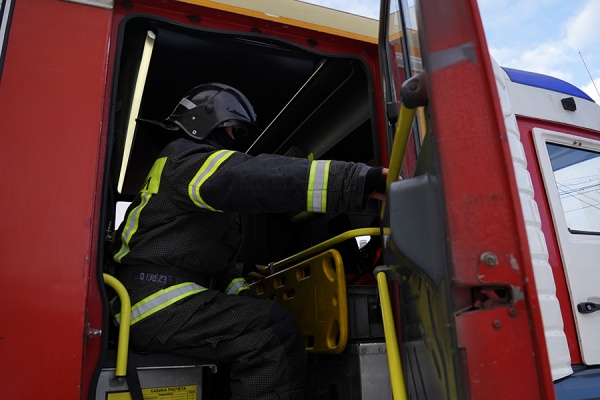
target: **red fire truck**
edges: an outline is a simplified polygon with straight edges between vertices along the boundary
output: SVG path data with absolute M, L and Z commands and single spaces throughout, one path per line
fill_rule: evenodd
M 594 264 L 600 255 L 600 108 L 578 88 L 553 78 L 497 66 L 488 53 L 476 0 L 382 0 L 378 21 L 292 0 L 1 0 L 0 5 L 0 125 L 1 203 L 0 298 L 5 306 L 0 324 L 1 398 L 30 399 L 226 398 L 227 366 L 162 354 L 136 354 L 128 350 L 127 292 L 105 271 L 112 235 L 121 218 L 119 211 L 138 191 L 165 139 L 156 133 L 136 131 L 136 118 L 164 119 L 187 89 L 203 82 L 222 81 L 242 90 L 256 107 L 261 135 L 245 152 L 361 162 L 389 167 L 392 176 L 402 175 L 403 180 L 389 183 L 387 202 L 369 202 L 363 214 L 244 215 L 245 242 L 242 262 L 267 265 L 263 279 L 252 286 L 260 296 L 283 303 L 297 318 L 305 338 L 309 361 L 307 395 L 312 399 L 600 399 L 600 274 Z M 113 325 L 106 305 L 114 293 L 125 303 L 119 329 Z

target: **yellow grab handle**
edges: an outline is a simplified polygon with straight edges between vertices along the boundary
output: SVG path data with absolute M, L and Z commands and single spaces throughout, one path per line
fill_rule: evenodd
M 114 289 L 119 297 L 121 305 L 119 330 L 116 367 L 115 374 L 116 377 L 122 377 L 126 376 L 126 373 L 128 358 L 129 334 L 130 326 L 131 304 L 128 292 L 122 284 L 114 277 L 108 274 L 104 273 L 103 276 L 105 284 Z
M 386 182 L 386 192 L 388 192 L 391 184 L 398 179 L 406 150 L 414 118 L 416 112 L 416 108 L 408 108 L 401 103 L 399 117 L 397 123 L 392 149 Z M 383 220 L 383 215 L 385 211 L 385 202 L 383 202 L 381 210 L 381 217 Z
M 381 306 L 383 319 L 383 324 L 390 374 L 390 380 L 392 388 L 393 400 L 405 400 L 407 399 L 397 339 L 390 298 L 388 288 L 386 273 L 381 271 L 376 274 L 378 286 Z
M 380 228 L 360 228 L 352 230 L 346 232 L 325 241 L 293 255 L 287 258 L 273 263 L 269 266 L 272 270 L 276 271 L 283 266 L 303 259 L 327 250 L 335 245 L 340 243 L 346 240 L 360 236 L 380 236 Z

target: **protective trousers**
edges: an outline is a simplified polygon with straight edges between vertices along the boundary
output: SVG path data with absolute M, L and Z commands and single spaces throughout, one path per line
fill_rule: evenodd
M 227 295 L 211 290 L 207 290 L 175 304 L 135 323 L 131 328 L 134 350 L 176 353 L 228 364 L 230 372 L 232 400 L 293 400 L 302 399 L 304 394 L 306 367 L 306 355 L 303 342 L 295 320 L 289 313 L 275 302 L 245 296 Z

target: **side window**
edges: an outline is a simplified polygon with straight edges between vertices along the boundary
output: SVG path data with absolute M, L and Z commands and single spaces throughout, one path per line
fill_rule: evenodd
M 407 79 L 423 71 L 423 68 L 419 38 L 419 28 L 416 16 L 415 0 L 391 1 L 388 12 L 387 31 L 387 40 L 385 44 L 387 52 L 389 75 L 388 80 L 391 87 L 385 90 L 388 95 L 387 102 L 399 102 L 401 98 L 400 89 L 403 82 Z M 419 154 L 426 130 L 426 119 L 424 107 L 418 107 L 412 129 L 415 136 L 414 147 L 415 155 Z
M 119 201 L 116 203 L 115 216 L 115 229 L 118 229 L 120 225 L 124 220 L 126 216 L 126 213 L 128 206 L 132 203 L 128 201 Z
M 563 211 L 569 233 L 592 234 L 600 234 L 600 152 L 580 147 L 570 147 L 565 145 L 547 142 L 546 145 Z M 573 141 L 573 144 L 582 146 L 581 142 Z
M 546 133 L 542 143 L 537 143 L 539 152 L 541 145 L 548 155 L 549 165 L 541 163 L 542 169 L 546 169 L 545 174 L 549 174 L 551 168 L 553 180 L 547 180 L 547 184 L 554 186 L 561 206 L 560 212 L 564 217 L 567 231 L 572 234 L 591 234 L 600 235 L 600 143 L 595 143 L 591 141 L 583 141 L 575 137 L 568 135 Z M 558 213 L 558 208 L 554 207 Z

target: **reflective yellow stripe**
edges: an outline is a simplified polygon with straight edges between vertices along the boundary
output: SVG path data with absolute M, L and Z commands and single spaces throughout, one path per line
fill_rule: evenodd
M 159 189 L 162 172 L 165 164 L 167 160 L 167 157 L 163 157 L 156 160 L 153 165 L 140 192 L 143 193 L 150 193 L 154 194 L 158 193 Z
M 330 162 L 329 160 L 318 160 L 312 162 L 310 167 L 308 188 L 307 193 L 307 211 L 318 212 L 325 212 L 327 208 L 327 188 L 329 172 Z
M 148 203 L 153 194 L 158 193 L 159 189 L 162 172 L 168 157 L 163 157 L 156 160 L 153 165 L 140 192 L 141 200 L 140 204 L 131 211 L 127 218 L 126 224 L 121 234 L 121 240 L 122 244 L 120 250 L 114 257 L 115 261 L 120 262 L 124 256 L 128 254 L 130 250 L 129 243 L 136 232 L 138 228 L 139 220 L 141 212 Z
M 237 295 L 240 292 L 244 290 L 249 289 L 249 287 L 246 282 L 243 278 L 237 278 L 232 280 L 225 290 L 226 294 L 231 295 L 229 294 L 233 294 Z
M 189 185 L 189 198 L 199 207 L 213 211 L 219 211 L 206 204 L 200 195 L 200 189 L 202 184 L 213 175 L 219 166 L 235 152 L 232 151 L 222 150 L 214 153 L 206 160 L 192 180 Z
M 180 284 L 169 287 L 165 289 L 162 289 L 151 295 L 141 300 L 131 307 L 131 325 L 191 295 L 207 290 L 207 289 L 193 282 L 185 282 Z M 120 314 L 116 314 L 115 318 L 118 324 L 120 321 Z
M 139 222 L 139 218 L 140 214 L 143 209 L 148 203 L 153 194 L 150 193 L 141 193 L 141 203 L 131 211 L 127 218 L 126 224 L 121 234 L 121 240 L 122 244 L 119 252 L 114 255 L 114 261 L 121 262 L 122 258 L 130 252 L 129 242 L 137 230 Z

